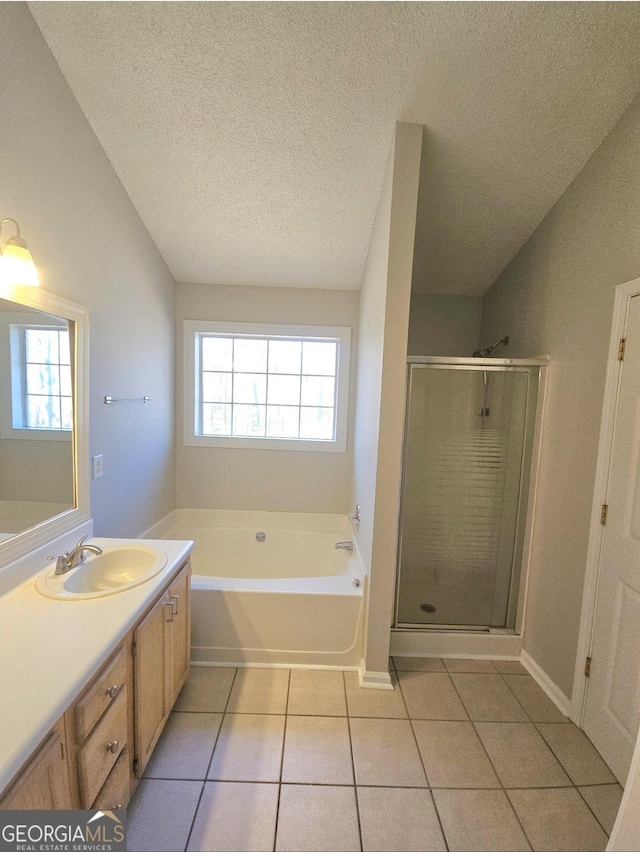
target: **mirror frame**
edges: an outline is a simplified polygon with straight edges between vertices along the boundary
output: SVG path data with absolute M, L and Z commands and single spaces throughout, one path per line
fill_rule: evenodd
M 74 323 L 74 398 L 72 443 L 73 455 L 74 507 L 25 530 L 0 543 L 0 570 L 7 565 L 82 523 L 90 519 L 89 448 L 88 338 L 89 314 L 88 308 L 39 288 L 16 286 L 0 289 L 0 298 L 14 304 L 57 316 Z

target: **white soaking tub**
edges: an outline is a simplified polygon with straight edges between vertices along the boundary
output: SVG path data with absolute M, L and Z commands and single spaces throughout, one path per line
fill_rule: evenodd
M 179 509 L 173 512 L 161 532 L 164 539 L 192 539 L 195 544 L 192 554 L 192 662 L 222 664 L 272 664 L 356 668 L 362 659 L 362 625 L 365 578 L 357 552 L 334 548 L 336 542 L 353 540 L 353 531 L 347 516 L 316 514 Z

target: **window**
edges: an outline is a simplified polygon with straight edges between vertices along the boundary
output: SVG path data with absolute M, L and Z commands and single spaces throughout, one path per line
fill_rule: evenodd
M 350 329 L 342 328 L 283 326 L 185 321 L 185 385 L 186 389 L 185 444 L 283 449 L 318 450 L 341 452 L 346 451 L 346 435 Z
M 64 325 L 42 324 L 8 321 L 5 327 L 10 369 L 5 377 L 4 395 L 11 400 L 11 405 L 2 408 L 2 436 L 20 438 L 56 438 L 69 439 L 73 425 L 73 411 L 70 348 L 68 328 Z

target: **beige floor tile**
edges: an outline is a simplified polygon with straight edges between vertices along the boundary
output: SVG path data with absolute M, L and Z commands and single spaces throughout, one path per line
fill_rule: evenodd
M 275 852 L 356 852 L 360 847 L 356 800 L 354 787 L 283 785 L 281 789 Z
M 606 832 L 610 834 L 614 825 L 620 805 L 623 792 L 623 788 L 618 784 L 612 784 L 610 785 L 603 785 L 579 787 L 579 791 Z
M 357 718 L 351 718 L 350 722 L 354 764 L 357 784 L 393 787 L 426 787 L 427 783 L 422 763 L 409 720 Z
M 443 660 L 439 658 L 398 657 L 393 657 L 396 671 L 416 671 L 445 672 L 445 666 Z
M 402 695 L 398 686 L 398 676 L 391 671 L 391 679 L 395 690 L 385 690 L 365 688 L 360 688 L 357 672 L 345 672 L 344 675 L 349 715 L 356 716 L 378 718 L 408 718 Z
M 504 674 L 528 674 L 526 669 L 519 661 L 503 660 L 494 660 L 493 663 L 498 672 Z
M 447 671 L 451 672 L 474 673 L 497 673 L 492 660 L 470 659 L 445 659 L 444 662 Z
M 222 719 L 222 714 L 194 713 L 171 713 L 162 735 L 145 770 L 144 776 L 154 778 L 204 780 L 209 764 Z
M 413 726 L 426 771 L 429 784 L 432 788 L 437 787 L 464 788 L 499 788 L 500 783 L 471 722 L 433 721 L 414 721 Z
M 361 787 L 357 790 L 363 848 L 364 852 L 426 852 L 430 850 L 445 850 L 446 847 L 431 795 L 427 790 L 390 788 Z
M 499 674 L 473 674 L 453 673 L 451 677 L 468 713 L 470 718 L 475 721 L 518 722 L 526 722 L 530 720 L 502 678 Z
M 508 795 L 534 849 L 539 852 L 559 850 L 566 852 L 595 852 L 606 849 L 607 836 L 574 788 L 546 790 L 509 790 Z
M 447 673 L 415 672 L 400 672 L 398 677 L 410 717 L 416 719 L 466 720 L 468 717 L 463 705 L 459 698 Z
M 476 723 L 475 727 L 486 749 L 490 759 L 500 779 L 505 787 L 545 787 L 570 785 L 570 780 L 537 731 L 534 725 L 513 723 Z
M 207 782 L 197 812 L 187 852 L 248 852 L 269 852 L 273 849 L 278 805 L 278 784 Z
M 199 712 L 224 712 L 236 672 L 236 668 L 218 667 L 192 666 L 186 683 L 182 690 L 174 707 L 174 711 Z
M 504 674 L 503 678 L 532 721 L 544 723 L 570 723 L 569 719 L 565 716 L 561 712 L 530 675 L 522 675 Z
M 174 852 L 185 848 L 202 788 L 202 781 L 186 781 L 143 779 L 140 784 L 128 808 L 127 849 L 131 852 Z
M 450 852 L 489 852 L 529 850 L 530 847 L 504 792 L 500 790 L 434 790 L 433 794 L 443 827 Z
M 208 775 L 209 780 L 260 782 L 278 782 L 280 778 L 285 722 L 285 716 L 242 714 L 226 714 L 221 728 Z
M 537 727 L 568 774 L 576 785 L 591 785 L 603 783 L 615 783 L 615 778 L 586 735 L 574 725 L 541 724 Z
M 304 670 L 293 670 L 291 672 L 287 712 L 293 715 L 314 715 L 343 716 L 347 715 L 344 683 L 342 671 Z
M 346 718 L 330 717 L 289 716 L 287 718 L 282 776 L 282 782 L 308 784 L 354 784 L 348 722 Z
M 286 710 L 289 679 L 289 669 L 269 669 L 250 668 L 238 670 L 229 699 L 226 712 L 239 713 L 249 713 L 284 714 Z

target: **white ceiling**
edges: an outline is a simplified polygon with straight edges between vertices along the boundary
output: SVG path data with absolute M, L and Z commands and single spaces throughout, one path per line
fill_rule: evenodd
M 84 112 L 176 280 L 190 282 L 358 289 L 396 120 L 426 125 L 413 286 L 420 292 L 481 294 L 488 288 L 566 188 L 640 89 L 640 3 L 611 2 L 304 3 L 296 2 L 34 2 L 29 7 Z

